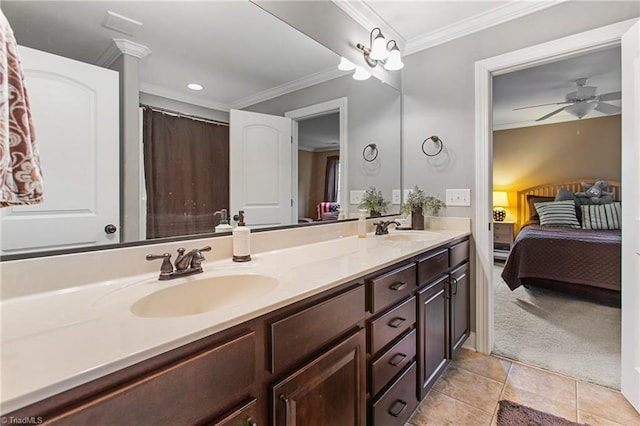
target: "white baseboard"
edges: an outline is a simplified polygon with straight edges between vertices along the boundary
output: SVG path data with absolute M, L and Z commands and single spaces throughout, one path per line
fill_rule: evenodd
M 465 341 L 462 346 L 463 348 L 474 351 L 477 351 L 476 346 L 476 333 L 472 331 L 471 331 L 469 336 Z

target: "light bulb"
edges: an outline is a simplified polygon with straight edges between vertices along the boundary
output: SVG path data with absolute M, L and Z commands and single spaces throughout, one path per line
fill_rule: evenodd
M 370 73 L 364 69 L 360 67 L 356 67 L 356 69 L 352 77 L 356 80 L 365 80 L 371 77 Z
M 339 70 L 346 71 L 350 71 L 355 69 L 357 67 L 352 62 L 347 59 L 343 57 L 342 56 L 339 64 L 338 67 Z
M 401 59 L 401 55 L 398 47 L 394 45 L 390 52 L 389 56 L 384 64 L 384 68 L 391 71 L 399 70 L 403 68 L 404 64 Z
M 389 54 L 389 52 L 386 47 L 386 41 L 384 37 L 380 31 L 373 41 L 369 55 L 370 58 L 374 60 L 383 60 L 387 58 Z
M 190 83 L 186 85 L 188 88 L 195 91 L 199 91 L 203 90 L 203 86 L 197 83 Z

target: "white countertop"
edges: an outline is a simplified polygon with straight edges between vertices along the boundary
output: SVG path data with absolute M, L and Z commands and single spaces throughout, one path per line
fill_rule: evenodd
M 462 231 L 437 230 L 438 240 L 426 242 L 396 242 L 370 234 L 364 240 L 354 236 L 252 255 L 252 262 L 234 263 L 230 259 L 203 263 L 204 273 L 166 281 L 159 281 L 157 272 L 10 299 L 1 303 L 2 328 L 1 347 L 1 405 L 0 412 L 4 414 L 144 360 L 311 296 L 470 233 Z M 239 273 L 271 275 L 279 280 L 277 287 L 259 297 L 224 306 L 199 314 L 166 318 L 141 318 L 130 312 L 131 305 L 140 298 L 162 289 L 210 277 Z M 399 234 L 404 231 L 390 231 Z

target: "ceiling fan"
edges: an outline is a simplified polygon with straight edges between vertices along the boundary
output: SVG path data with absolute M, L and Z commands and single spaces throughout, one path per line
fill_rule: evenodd
M 621 108 L 604 101 L 621 100 L 621 92 L 612 92 L 600 95 L 596 95 L 597 86 L 586 86 L 587 78 L 581 78 L 576 80 L 577 90 L 569 93 L 565 96 L 565 101 L 524 107 L 514 109 L 514 111 L 519 110 L 544 106 L 553 105 L 567 105 L 557 109 L 535 120 L 536 122 L 544 120 L 564 111 L 569 113 L 580 119 L 594 110 L 601 112 L 608 115 L 620 112 Z

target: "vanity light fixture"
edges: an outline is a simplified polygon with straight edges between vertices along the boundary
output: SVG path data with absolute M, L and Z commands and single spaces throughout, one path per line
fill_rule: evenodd
M 195 91 L 199 91 L 203 90 L 204 87 L 202 85 L 195 83 L 191 83 L 187 84 L 187 86 L 188 88 Z
M 395 40 L 391 40 L 387 42 L 379 27 L 375 27 L 370 34 L 370 43 L 368 47 L 358 43 L 356 47 L 363 52 L 365 60 L 370 67 L 376 67 L 379 63 L 383 64 L 384 68 L 390 71 L 393 71 L 402 69 L 404 65 L 401 59 L 401 54 L 398 46 Z
M 361 67 L 357 66 L 347 59 L 341 56 L 341 60 L 338 66 L 338 69 L 344 71 L 350 71 L 355 70 L 352 77 L 356 80 L 365 80 L 371 77 L 370 73 Z
M 371 74 L 363 68 L 361 67 L 356 67 L 353 77 L 356 80 L 366 80 L 371 77 Z

